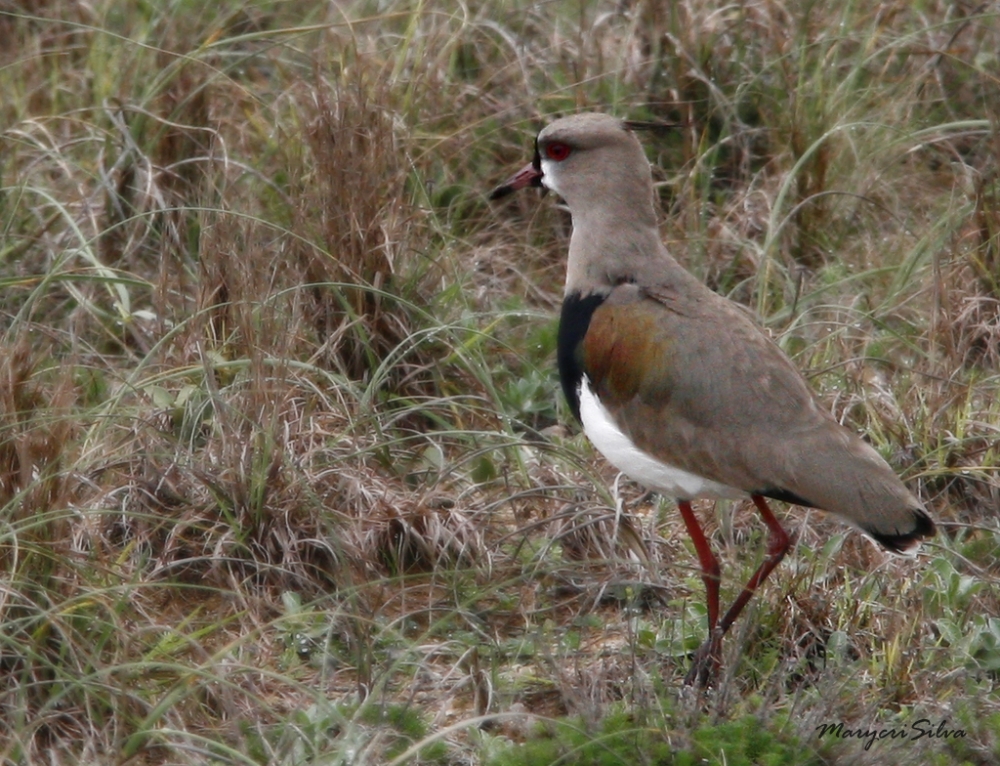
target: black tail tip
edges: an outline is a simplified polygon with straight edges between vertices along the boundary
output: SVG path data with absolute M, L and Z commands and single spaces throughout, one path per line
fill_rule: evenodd
M 934 523 L 923 509 L 913 509 L 914 528 L 904 534 L 887 534 L 876 532 L 872 530 L 866 530 L 870 536 L 886 549 L 894 553 L 914 555 L 922 539 L 933 537 L 936 533 L 936 528 Z

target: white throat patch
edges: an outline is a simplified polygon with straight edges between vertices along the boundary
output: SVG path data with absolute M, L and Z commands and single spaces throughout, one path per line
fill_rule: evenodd
M 543 158 L 541 161 L 542 176 L 541 183 L 548 189 L 562 196 L 560 191 L 554 179 L 558 173 L 555 169 L 558 163 Z

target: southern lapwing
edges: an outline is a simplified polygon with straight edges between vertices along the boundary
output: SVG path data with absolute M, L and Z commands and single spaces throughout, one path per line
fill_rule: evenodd
M 891 552 L 909 553 L 936 530 L 922 503 L 906 488 L 879 453 L 817 405 L 801 374 L 742 308 L 708 289 L 676 262 L 659 239 L 650 166 L 630 123 L 602 114 L 579 114 L 552 121 L 537 137 L 533 161 L 490 194 L 494 200 L 526 186 L 540 186 L 558 193 L 569 207 L 573 226 L 558 337 L 558 365 L 562 386 L 571 409 L 591 441 L 613 465 L 644 486 L 674 497 L 697 553 L 707 594 L 708 639 L 697 653 L 686 683 L 708 684 L 718 669 L 722 638 L 756 590 L 784 556 L 791 542 L 765 498 L 826 510 L 857 527 Z M 690 505 L 695 498 L 743 498 L 750 496 L 769 530 L 766 557 L 727 612 L 719 618 L 719 564 Z

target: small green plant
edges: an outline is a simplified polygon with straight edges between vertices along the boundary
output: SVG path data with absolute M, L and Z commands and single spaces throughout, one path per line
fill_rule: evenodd
M 809 766 L 824 763 L 820 757 L 798 743 L 794 737 L 768 730 L 757 717 L 750 716 L 717 725 L 705 724 L 694 730 L 689 737 L 677 736 L 654 725 L 644 725 L 638 714 L 621 712 L 608 715 L 596 726 L 589 726 L 581 719 L 564 719 L 539 723 L 535 734 L 522 743 L 511 745 L 505 749 L 495 749 L 486 762 L 487 766 L 652 766 L 694 766 L 704 764 L 723 766 Z

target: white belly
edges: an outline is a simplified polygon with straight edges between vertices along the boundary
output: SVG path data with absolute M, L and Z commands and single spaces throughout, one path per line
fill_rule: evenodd
M 651 489 L 657 490 L 677 499 L 689 500 L 699 498 L 742 498 L 748 496 L 745 492 L 677 468 L 655 458 L 637 447 L 618 427 L 606 409 L 591 390 L 588 379 L 585 374 L 581 380 L 579 396 L 581 418 L 585 432 L 596 448 L 604 455 L 607 460 L 634 480 Z

